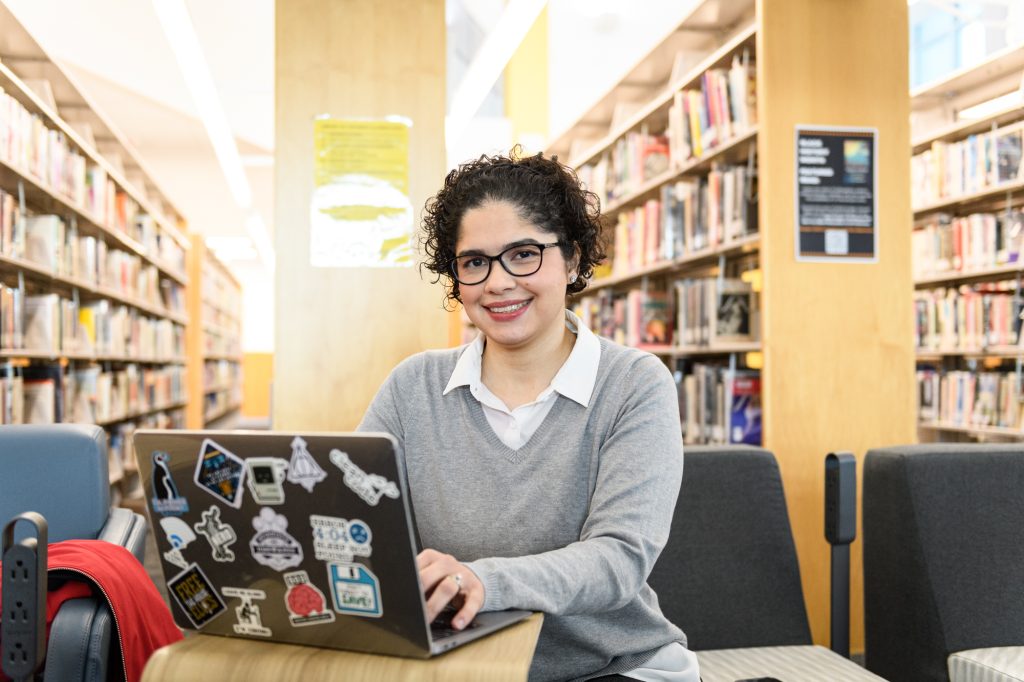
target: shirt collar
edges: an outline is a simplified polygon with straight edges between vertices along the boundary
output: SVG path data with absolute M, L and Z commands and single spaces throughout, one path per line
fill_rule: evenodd
M 566 310 L 565 315 L 566 326 L 577 335 L 576 341 L 568 358 L 552 380 L 550 388 L 587 408 L 596 381 L 600 359 L 600 340 L 581 321 L 573 312 Z M 484 336 L 480 333 L 473 342 L 469 344 L 460 356 L 448 383 L 443 392 L 444 396 L 459 386 L 473 386 L 480 384 L 482 355 L 484 348 Z

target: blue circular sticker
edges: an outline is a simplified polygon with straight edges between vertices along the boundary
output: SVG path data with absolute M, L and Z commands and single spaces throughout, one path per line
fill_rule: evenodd
M 353 541 L 359 544 L 365 544 L 369 539 L 369 532 L 367 527 L 364 524 L 356 522 L 349 525 L 349 535 Z

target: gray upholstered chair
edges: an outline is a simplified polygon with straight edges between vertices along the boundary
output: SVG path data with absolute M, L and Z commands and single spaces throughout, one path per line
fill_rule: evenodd
M 100 539 L 126 547 L 141 561 L 145 552 L 146 520 L 129 510 L 110 508 L 106 433 L 97 426 L 59 424 L 51 425 L 0 426 L 0 526 L 21 512 L 32 511 L 41 513 L 48 522 L 50 543 L 71 539 Z M 91 597 L 66 601 L 52 623 L 46 657 L 44 679 L 65 682 L 106 679 L 114 635 L 113 617 L 104 601 Z
M 780 474 L 773 454 L 764 449 L 742 446 L 686 447 L 682 489 L 676 508 L 670 538 L 649 579 L 666 616 L 687 633 L 690 648 L 698 654 L 703 682 L 731 682 L 742 678 L 774 677 L 787 682 L 819 682 L 823 680 L 879 680 L 859 666 L 823 647 L 812 644 L 795 549 Z
M 1024 679 L 1024 445 L 930 444 L 870 450 L 865 459 L 863 493 L 863 539 L 866 647 L 866 667 L 891 681 L 1000 680 Z

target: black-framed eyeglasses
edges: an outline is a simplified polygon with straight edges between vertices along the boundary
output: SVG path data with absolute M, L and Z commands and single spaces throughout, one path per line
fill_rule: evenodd
M 544 251 L 549 248 L 559 246 L 561 242 L 544 244 L 522 244 L 510 247 L 493 257 L 481 254 L 458 256 L 451 261 L 450 267 L 454 277 L 462 285 L 474 285 L 484 282 L 490 275 L 493 262 L 498 260 L 506 272 L 513 276 L 520 277 L 532 275 L 539 271 L 542 265 Z

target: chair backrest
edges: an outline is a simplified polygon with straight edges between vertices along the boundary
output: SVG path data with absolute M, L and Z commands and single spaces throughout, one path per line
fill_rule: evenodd
M 110 504 L 106 434 L 101 427 L 91 425 L 56 424 L 52 425 L 0 425 L 0 524 L 16 515 L 26 511 L 38 511 L 48 520 L 50 542 L 72 539 L 95 539 L 107 520 Z
M 948 680 L 947 656 L 966 649 L 1024 644 L 1024 449 L 1022 445 L 932 444 L 871 450 L 865 458 L 863 496 L 863 540 L 866 646 L 865 667 L 890 680 Z
M 685 452 L 683 481 L 669 539 L 649 579 L 666 616 L 686 632 L 691 650 L 811 644 L 811 639 L 796 554 L 779 471 L 773 454 L 764 449 L 744 446 L 688 447 Z

